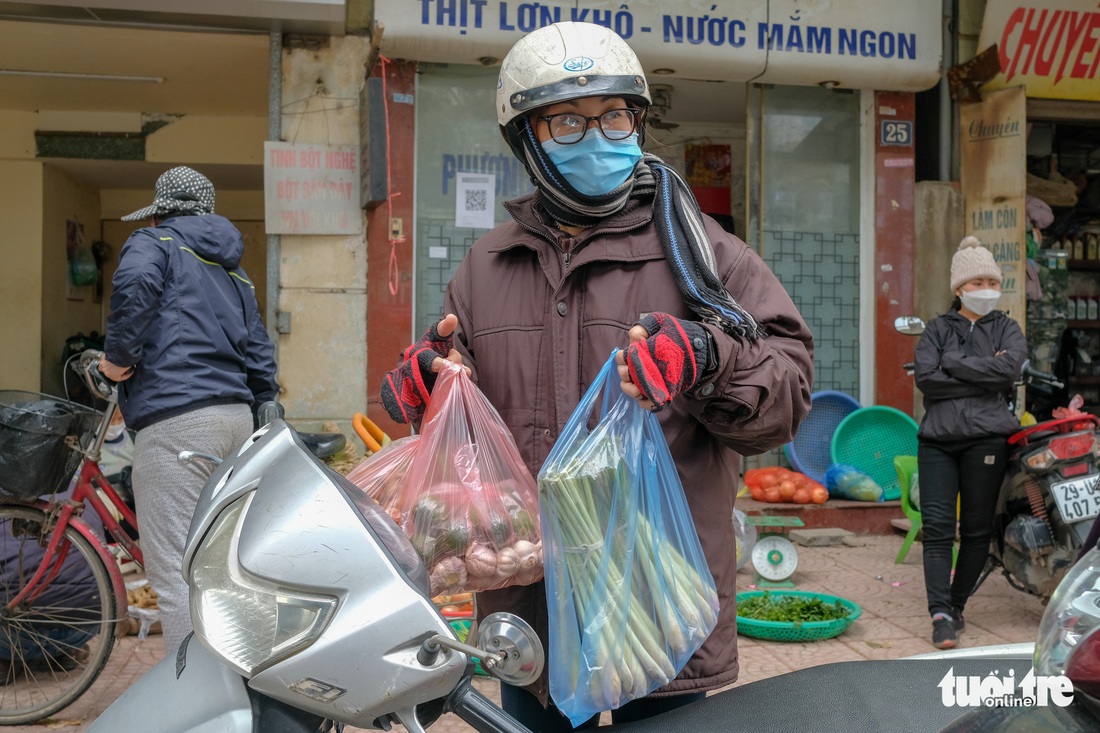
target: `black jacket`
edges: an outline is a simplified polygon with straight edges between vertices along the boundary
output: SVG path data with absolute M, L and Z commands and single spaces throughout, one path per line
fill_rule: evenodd
M 994 311 L 973 323 L 954 309 L 929 323 L 918 344 L 915 354 L 915 383 L 923 393 L 925 412 L 919 431 L 920 438 L 942 441 L 1011 434 L 1020 428 L 1017 419 L 1008 408 L 1008 401 L 1027 356 L 1027 343 L 1019 324 L 1001 311 Z
M 273 347 L 262 324 L 252 284 L 240 265 L 244 244 L 239 230 L 226 218 L 211 214 L 200 216 L 179 216 L 167 219 L 158 226 L 135 230 L 124 246 L 114 278 L 105 349 L 107 359 L 120 366 L 135 365 L 134 377 L 120 384 L 120 406 L 128 426 L 136 431 L 154 422 L 207 405 L 236 403 L 255 404 L 273 398 L 278 389 Z

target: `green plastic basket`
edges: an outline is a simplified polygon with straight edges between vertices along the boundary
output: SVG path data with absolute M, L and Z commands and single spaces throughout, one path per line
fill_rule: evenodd
M 801 642 L 821 640 L 835 637 L 846 631 L 853 622 L 861 616 L 861 610 L 858 605 L 847 599 L 827 594 L 799 591 L 773 589 L 765 591 L 751 591 L 737 594 L 738 604 L 747 599 L 768 594 L 775 596 L 792 596 L 810 599 L 818 599 L 827 604 L 838 602 L 848 611 L 848 615 L 840 619 L 800 623 L 767 621 L 737 615 L 738 633 L 750 637 L 783 642 Z
M 904 412 L 888 406 L 877 405 L 858 409 L 843 419 L 833 433 L 830 451 L 832 463 L 850 465 L 869 475 L 882 489 L 885 501 L 900 499 L 900 484 L 894 464 L 894 457 L 900 455 L 916 455 L 918 425 L 915 420 Z

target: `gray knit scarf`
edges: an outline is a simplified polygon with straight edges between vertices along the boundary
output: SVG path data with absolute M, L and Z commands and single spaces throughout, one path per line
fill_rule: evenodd
M 645 154 L 634 170 L 633 176 L 615 190 L 601 196 L 588 196 L 577 191 L 556 168 L 544 151 L 529 123 L 525 121 L 517 131 L 525 165 L 547 211 L 557 222 L 573 226 L 588 227 L 621 210 L 632 197 L 642 198 L 652 196 L 654 222 L 668 263 L 684 300 L 701 321 L 717 326 L 727 333 L 750 340 L 763 336 L 764 332 L 757 322 L 724 287 L 718 275 L 713 247 L 706 233 L 701 211 L 689 187 L 675 171 L 655 155 Z

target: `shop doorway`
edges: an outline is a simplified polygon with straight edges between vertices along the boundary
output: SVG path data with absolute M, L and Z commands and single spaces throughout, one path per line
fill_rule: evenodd
M 1027 155 L 1028 218 L 1040 288 L 1028 304 L 1028 338 L 1032 361 L 1055 372 L 1066 384 L 1066 391 L 1053 397 L 1053 404 L 1063 404 L 1074 395 L 1081 394 L 1087 411 L 1100 415 L 1100 123 L 1097 119 L 1095 105 L 1083 104 L 1072 115 L 1045 110 L 1043 106 L 1029 99 Z M 1042 406 L 1029 404 L 1029 409 L 1042 411 Z
M 748 176 L 748 243 L 759 252 L 786 288 L 815 337 L 815 390 L 839 390 L 858 399 L 860 392 L 859 306 L 860 302 L 859 256 L 860 206 L 860 108 L 858 92 L 802 87 L 751 85 L 747 98 Z

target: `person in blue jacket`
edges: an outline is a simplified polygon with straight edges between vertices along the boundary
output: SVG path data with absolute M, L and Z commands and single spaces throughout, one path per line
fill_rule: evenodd
M 150 226 L 136 230 L 124 244 L 113 280 L 104 356 L 99 367 L 107 377 L 119 382 L 119 405 L 127 425 L 136 432 L 132 483 L 148 579 L 159 601 L 166 653 L 173 653 L 191 629 L 187 587 L 181 566 L 185 541 L 198 495 L 213 466 L 199 460 L 182 467 L 176 460 L 179 450 L 189 450 L 224 457 L 239 447 L 253 432 L 255 408 L 278 394 L 274 349 L 262 323 L 252 283 L 240 265 L 244 244 L 240 231 L 227 219 L 214 213 L 215 188 L 204 175 L 183 166 L 170 169 L 156 181 L 154 203 L 122 218 L 126 221 L 149 220 Z
M 1007 438 L 1020 427 L 1010 407 L 1010 397 L 1027 356 L 1027 341 L 1018 323 L 996 307 L 1001 294 L 1002 273 L 992 254 L 976 237 L 964 237 L 952 259 L 950 278 L 954 301 L 948 312 L 930 321 L 913 355 L 915 382 L 923 394 L 925 412 L 918 433 L 918 465 L 923 532 L 923 563 L 928 607 L 932 620 L 932 642 L 939 649 L 953 648 L 965 626 L 963 611 L 988 557 L 997 500 L 1006 471 L 1009 452 Z M 952 546 L 955 538 L 957 505 L 960 543 L 955 570 L 952 576 Z

